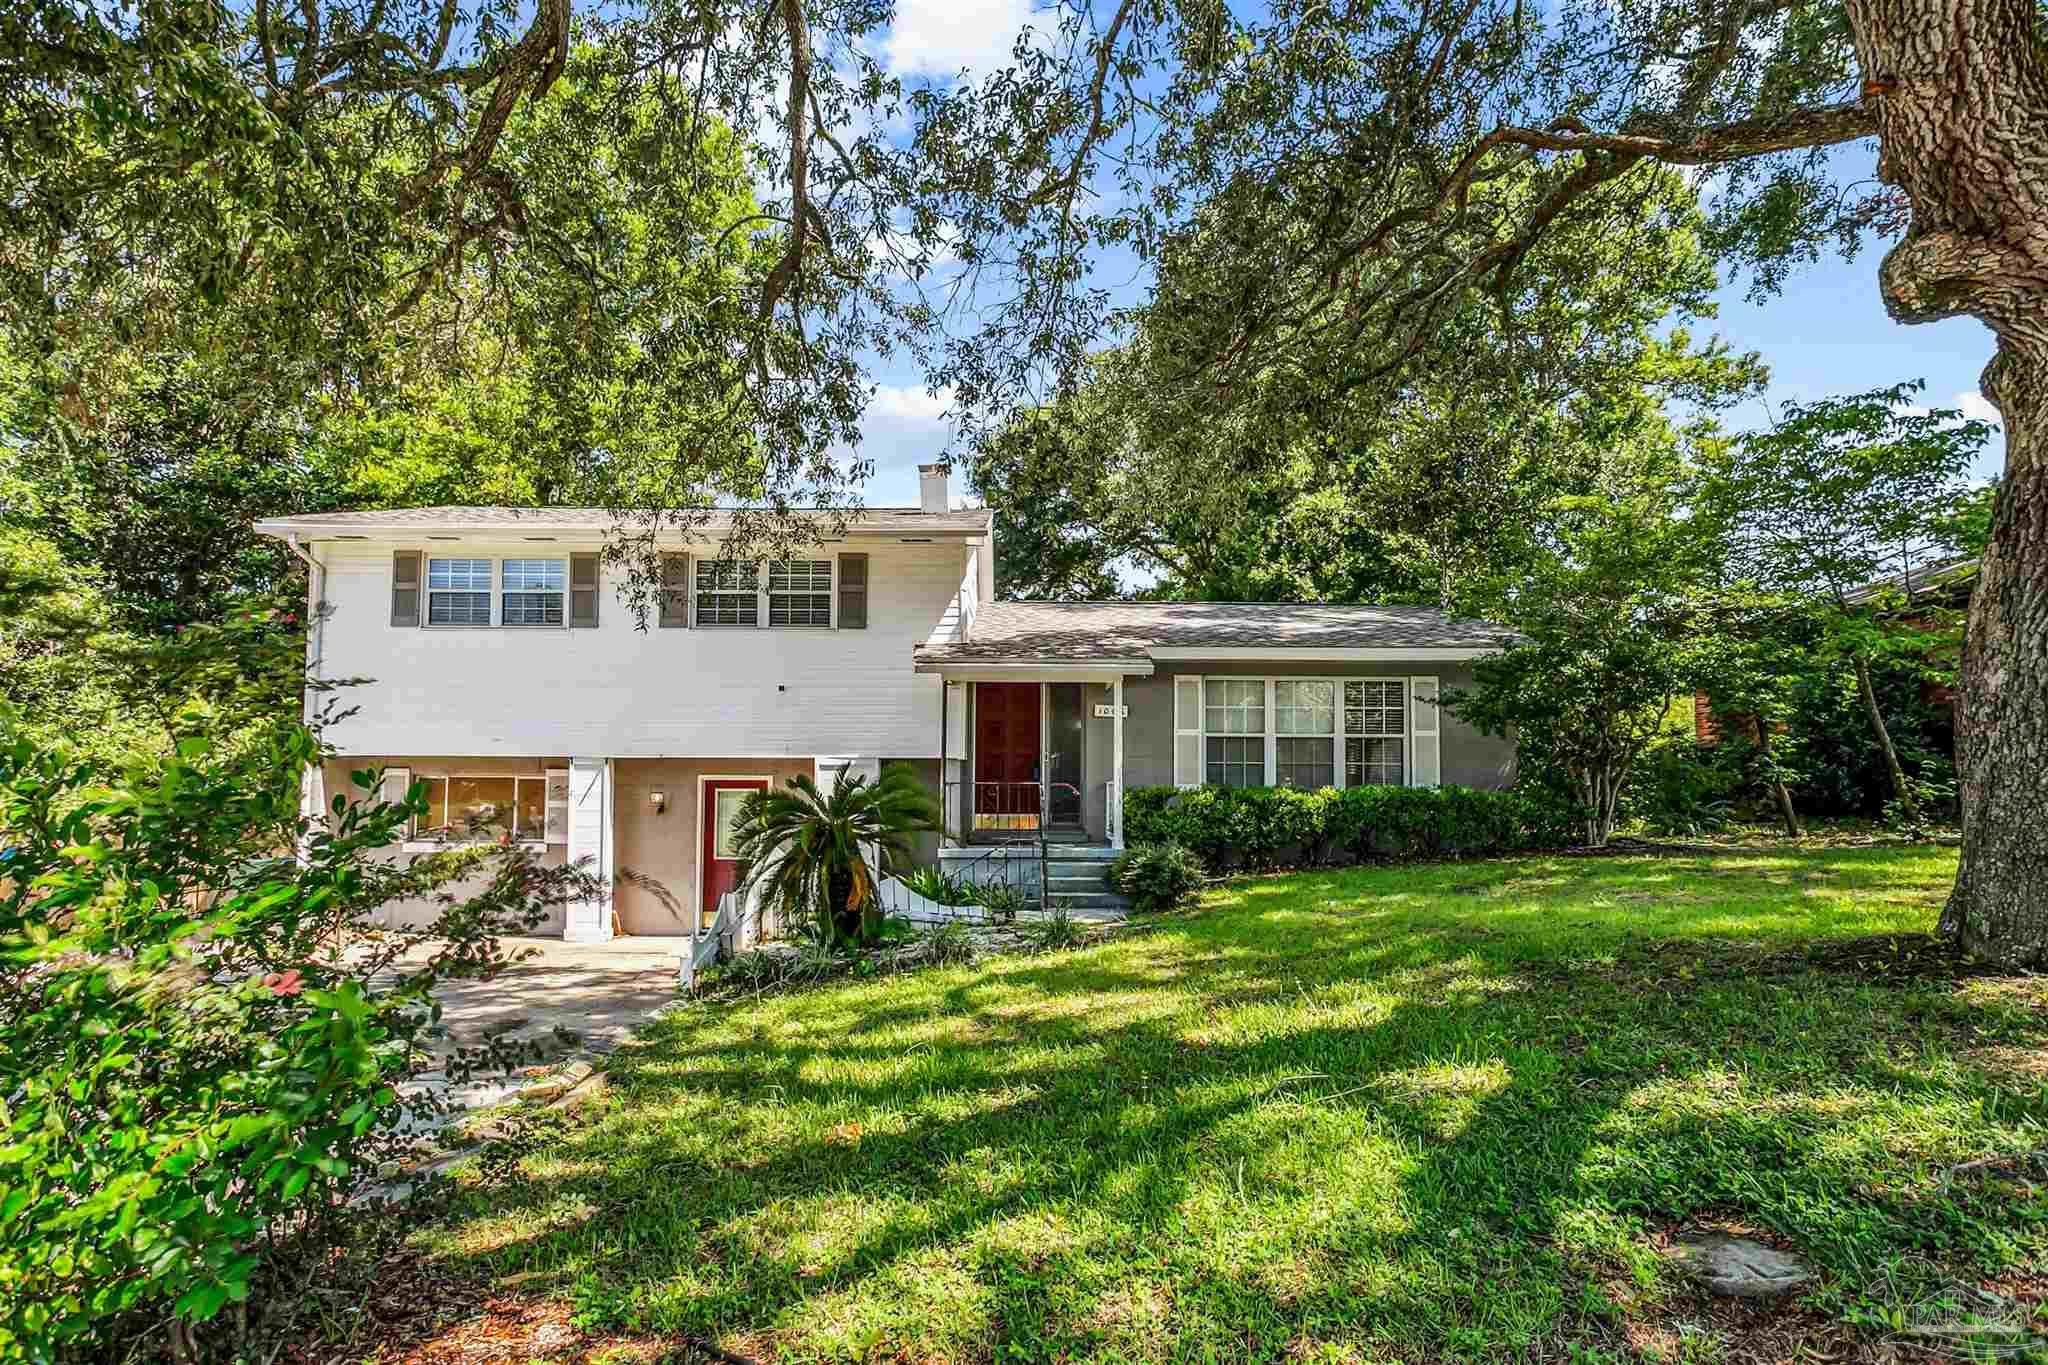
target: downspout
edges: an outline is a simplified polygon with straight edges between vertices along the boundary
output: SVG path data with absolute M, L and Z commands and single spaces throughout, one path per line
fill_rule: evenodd
M 283 537 L 287 548 L 309 566 L 309 578 L 307 596 L 307 673 L 309 678 L 318 679 L 324 660 L 324 567 L 300 542 L 297 533 L 292 532 Z M 305 695 L 303 717 L 310 723 L 314 713 L 314 697 L 310 688 Z

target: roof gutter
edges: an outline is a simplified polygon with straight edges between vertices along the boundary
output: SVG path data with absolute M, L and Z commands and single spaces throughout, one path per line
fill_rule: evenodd
M 1507 647 L 1508 641 L 1495 643 L 1447 646 L 1299 647 L 1279 643 L 1259 646 L 1230 646 L 1152 647 L 1149 652 L 1154 660 L 1164 661 L 1239 660 L 1333 661 L 1467 661 L 1487 656 Z
M 1000 660 L 961 658 L 917 658 L 912 665 L 917 674 L 939 675 L 950 681 L 1051 681 L 1108 682 L 1125 676 L 1151 676 L 1155 671 L 1151 660 L 1141 659 L 1074 660 L 1070 659 Z
M 318 679 L 324 660 L 324 602 L 325 568 L 316 557 L 304 547 L 296 534 L 288 533 L 281 537 L 290 551 L 307 564 L 309 571 L 307 598 L 307 674 L 309 679 Z M 310 723 L 314 713 L 314 697 L 310 688 L 304 697 L 303 716 Z

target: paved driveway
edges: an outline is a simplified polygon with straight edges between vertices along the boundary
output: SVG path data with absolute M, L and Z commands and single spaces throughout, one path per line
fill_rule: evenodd
M 489 981 L 449 982 L 436 993 L 442 1005 L 443 1049 L 475 1045 L 491 1032 L 548 1043 L 550 1056 L 595 1058 L 609 1052 L 629 1036 L 634 1027 L 677 998 L 679 955 L 689 949 L 689 939 L 633 936 L 602 944 L 569 944 L 558 939 L 520 938 L 503 940 L 509 953 L 533 952 Z M 443 1072 L 424 1072 L 411 1086 L 446 1092 L 463 1112 L 500 1103 L 529 1082 L 524 1076 L 481 1078 L 451 1088 Z M 555 1043 L 557 1028 L 575 1035 L 574 1041 Z

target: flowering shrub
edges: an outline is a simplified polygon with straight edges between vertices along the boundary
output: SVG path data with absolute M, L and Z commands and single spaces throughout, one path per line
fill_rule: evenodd
M 1376 786 L 1308 791 L 1285 788 L 1155 787 L 1131 788 L 1124 797 L 1125 834 L 1130 843 L 1178 843 L 1193 851 L 1208 869 L 1263 868 L 1290 863 L 1321 864 L 1379 858 L 1409 858 L 1561 847 L 1574 842 L 1571 815 L 1525 794 L 1450 786 L 1431 788 Z
M 400 804 L 336 802 L 318 822 L 299 814 L 300 777 L 321 755 L 316 735 L 295 724 L 237 737 L 231 754 L 187 737 L 172 758 L 106 780 L 88 764 L 35 744 L 0 712 L 0 1358 L 102 1354 L 121 1320 L 167 1320 L 173 1357 L 192 1357 L 193 1328 L 247 1297 L 268 1243 L 308 1235 L 406 1145 L 398 1086 L 428 1060 L 415 1043 L 435 1016 L 431 992 L 443 979 L 487 975 L 505 963 L 497 935 L 533 928 L 552 904 L 591 889 L 583 872 L 543 868 L 520 851 L 482 848 L 433 855 L 403 867 L 373 858 L 425 802 L 418 787 Z M 368 912 L 397 897 L 438 901 L 443 913 L 430 929 L 366 934 Z M 500 1049 L 459 1054 L 455 1073 L 511 1060 Z M 445 889 L 454 879 L 484 879 L 483 890 L 460 898 Z M 367 797 L 378 775 L 356 774 Z

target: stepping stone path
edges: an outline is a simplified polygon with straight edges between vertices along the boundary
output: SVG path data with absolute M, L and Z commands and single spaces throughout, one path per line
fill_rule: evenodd
M 1813 1280 L 1812 1272 L 1798 1259 L 1753 1240 L 1721 1233 L 1700 1233 L 1680 1238 L 1671 1249 L 1670 1256 L 1703 1287 L 1713 1294 L 1750 1299 L 1776 1298 L 1793 1292 Z

